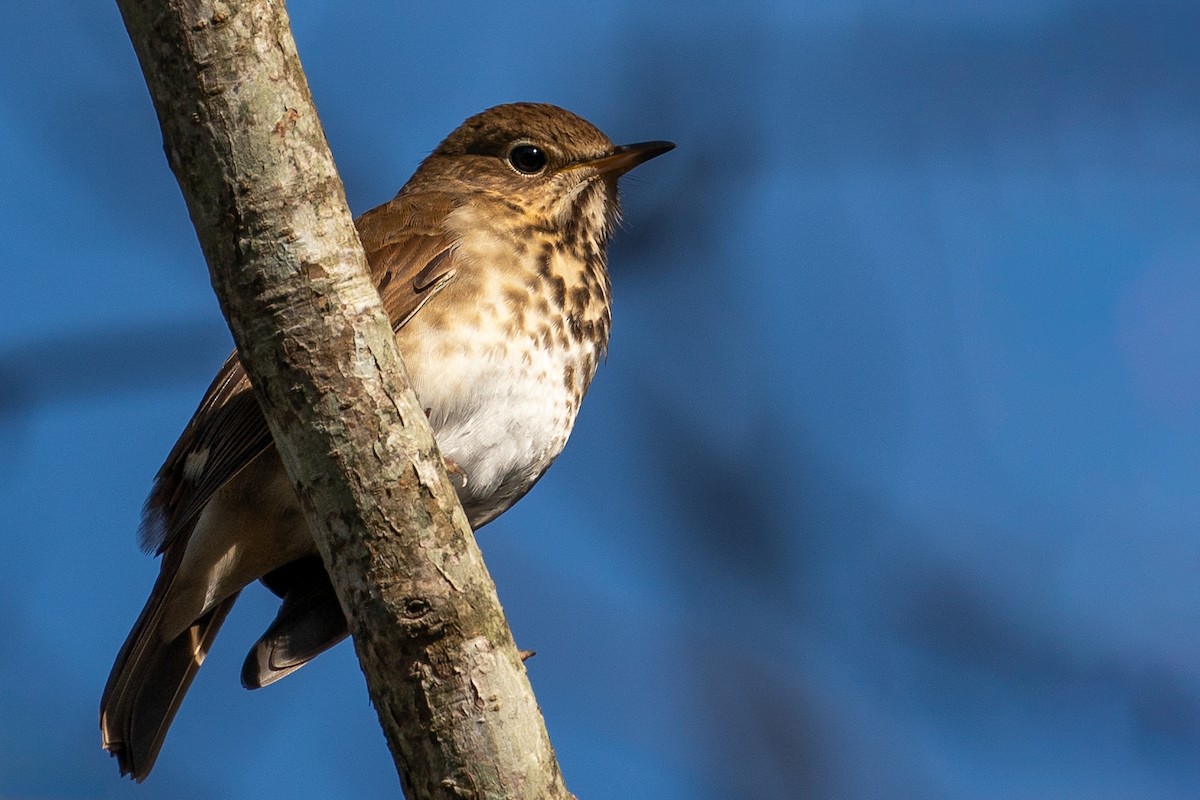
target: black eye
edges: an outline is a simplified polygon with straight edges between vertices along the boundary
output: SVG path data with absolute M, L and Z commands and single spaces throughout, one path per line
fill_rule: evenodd
M 525 174 L 534 174 L 544 169 L 547 163 L 546 154 L 539 148 L 530 144 L 522 144 L 514 147 L 510 152 L 508 158 L 511 165 L 518 171 Z

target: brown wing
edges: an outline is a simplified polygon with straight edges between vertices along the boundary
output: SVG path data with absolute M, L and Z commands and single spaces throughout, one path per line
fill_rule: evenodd
M 270 444 L 270 435 L 244 370 L 235 352 L 227 358 L 190 421 L 156 476 L 153 489 L 145 505 L 140 532 L 140 543 L 145 550 L 153 549 L 160 553 L 174 540 L 181 529 L 188 528 L 215 491 Z
M 145 505 L 140 533 L 142 548 L 160 553 L 189 534 L 193 523 L 215 492 L 271 445 L 270 432 L 236 352 L 226 360 L 192 418 L 156 476 L 154 487 Z M 399 329 L 453 278 L 455 269 L 452 242 L 440 225 L 453 204 L 444 194 L 405 195 L 402 191 L 394 200 L 362 215 L 356 222 L 378 290 L 395 329 Z
M 356 222 L 378 291 L 391 320 L 394 331 L 398 330 L 454 277 L 455 271 L 453 242 L 443 229 L 442 222 L 454 206 L 446 195 L 433 193 L 401 194 L 397 198 L 362 215 Z

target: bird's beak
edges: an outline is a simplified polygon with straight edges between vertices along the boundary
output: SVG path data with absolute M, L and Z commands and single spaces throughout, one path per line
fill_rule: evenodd
M 615 178 L 626 173 L 644 162 L 674 149 L 675 144 L 667 141 L 651 141 L 626 145 L 616 146 L 611 153 L 596 159 L 578 163 L 575 167 L 587 169 L 597 175 L 610 175 Z

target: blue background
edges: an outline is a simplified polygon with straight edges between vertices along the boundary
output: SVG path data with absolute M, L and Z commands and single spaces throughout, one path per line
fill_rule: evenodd
M 570 787 L 582 798 L 1190 798 L 1200 796 L 1200 35 L 1194 2 L 860 2 L 656 5 L 635 2 L 469 5 L 295 0 L 290 13 L 311 84 L 356 213 L 390 198 L 424 154 L 468 114 L 517 98 L 556 102 L 589 118 L 620 142 L 670 137 L 680 148 L 625 181 L 626 225 L 611 253 L 616 299 L 614 339 L 568 450 L 531 496 L 479 536 L 520 644 L 540 652 L 528 667 Z M 278 686 L 250 694 L 237 685 L 241 657 L 274 612 L 264 589 L 247 591 L 180 712 L 151 781 L 135 788 L 100 749 L 95 708 L 113 657 L 148 592 L 157 564 L 136 550 L 134 534 L 149 481 L 230 347 L 134 55 L 113 4 L 12 2 L 0 31 L 0 262 L 4 265 L 0 344 L 0 630 L 0 796 L 7 798 L 395 797 L 398 783 L 350 647 L 343 645 Z

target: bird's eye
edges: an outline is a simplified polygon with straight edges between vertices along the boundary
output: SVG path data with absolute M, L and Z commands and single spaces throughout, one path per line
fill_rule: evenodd
M 531 144 L 522 144 L 514 147 L 509 153 L 508 159 L 510 164 L 519 172 L 530 175 L 535 174 L 544 169 L 547 163 L 547 157 L 543 150 Z

